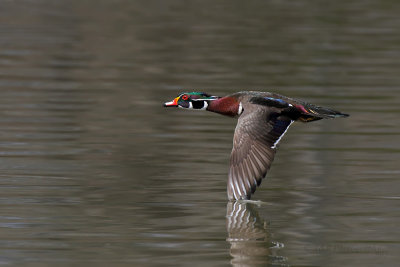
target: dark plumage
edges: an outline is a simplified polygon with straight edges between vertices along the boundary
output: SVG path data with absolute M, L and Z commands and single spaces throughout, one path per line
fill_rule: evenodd
M 278 144 L 292 122 L 298 120 L 304 122 L 308 122 L 327 118 L 346 117 L 349 115 L 334 110 L 317 106 L 301 101 L 293 99 L 277 94 L 266 92 L 243 91 L 224 97 L 211 96 L 210 94 L 193 92 L 181 94 L 172 101 L 164 104 L 167 107 L 179 107 L 193 109 L 202 109 L 233 117 L 238 117 L 238 122 L 235 131 L 233 141 L 233 147 L 231 155 L 227 192 L 229 200 L 249 199 L 259 185 L 269 169 L 274 158 Z

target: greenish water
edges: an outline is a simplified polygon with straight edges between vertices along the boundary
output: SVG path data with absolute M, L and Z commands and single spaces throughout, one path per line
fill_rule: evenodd
M 0 9 L 0 264 L 14 266 L 292 266 L 397 266 L 399 261 L 400 237 L 397 233 L 400 222 L 400 142 L 400 89 L 400 34 L 400 4 L 396 1 L 350 1 L 344 2 L 312 1 L 123 1 L 25 1 L 1 1 Z M 188 88 L 221 96 L 245 89 L 271 91 L 350 113 L 349 118 L 293 125 L 283 139 L 272 168 L 253 198 L 265 204 L 226 203 L 226 181 L 235 120 L 215 114 L 162 108 L 162 104 Z

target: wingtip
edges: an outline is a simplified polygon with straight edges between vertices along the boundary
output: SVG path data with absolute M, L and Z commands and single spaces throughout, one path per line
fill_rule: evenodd
M 344 117 L 348 117 L 351 115 L 344 113 L 339 113 L 334 116 L 335 117 L 341 117 L 346 118 Z

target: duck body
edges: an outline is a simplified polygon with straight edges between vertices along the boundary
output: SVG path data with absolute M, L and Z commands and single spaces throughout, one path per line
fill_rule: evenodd
M 233 139 L 233 148 L 231 154 L 227 190 L 228 200 L 250 199 L 269 169 L 276 153 L 277 146 L 289 127 L 294 121 L 309 122 L 324 119 L 340 117 L 347 117 L 348 115 L 332 109 L 320 107 L 309 103 L 280 95 L 275 93 L 250 91 L 243 91 L 223 97 L 214 96 L 204 93 L 194 92 L 181 94 L 172 101 L 164 104 L 165 107 L 177 107 L 191 109 L 205 110 L 217 113 L 231 117 L 237 117 L 238 120 Z

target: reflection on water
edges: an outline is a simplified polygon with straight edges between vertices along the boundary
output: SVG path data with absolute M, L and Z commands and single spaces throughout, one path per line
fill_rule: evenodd
M 232 257 L 231 264 L 234 266 L 262 266 L 278 264 L 281 266 L 285 263 L 286 259 L 283 257 L 275 255 L 278 249 L 283 248 L 283 244 L 271 241 L 268 232 L 268 223 L 260 217 L 257 211 L 257 207 L 253 204 L 237 202 L 228 202 L 227 207 L 227 228 L 228 236 L 227 241 L 231 244 L 230 253 Z
M 302 266 L 398 266 L 400 212 L 399 207 L 400 115 L 399 67 L 400 57 L 400 2 L 392 0 L 306 1 L 225 1 L 133 0 L 39 1 L 0 1 L 0 264 L 44 266 L 223 266 L 260 263 Z M 226 207 L 226 181 L 235 120 L 215 114 L 164 109 L 161 103 L 188 89 L 203 91 L 222 96 L 245 89 L 272 91 L 350 113 L 348 120 L 329 120 L 306 124 L 295 123 L 286 134 L 270 171 L 254 197 L 271 205 L 231 203 Z

